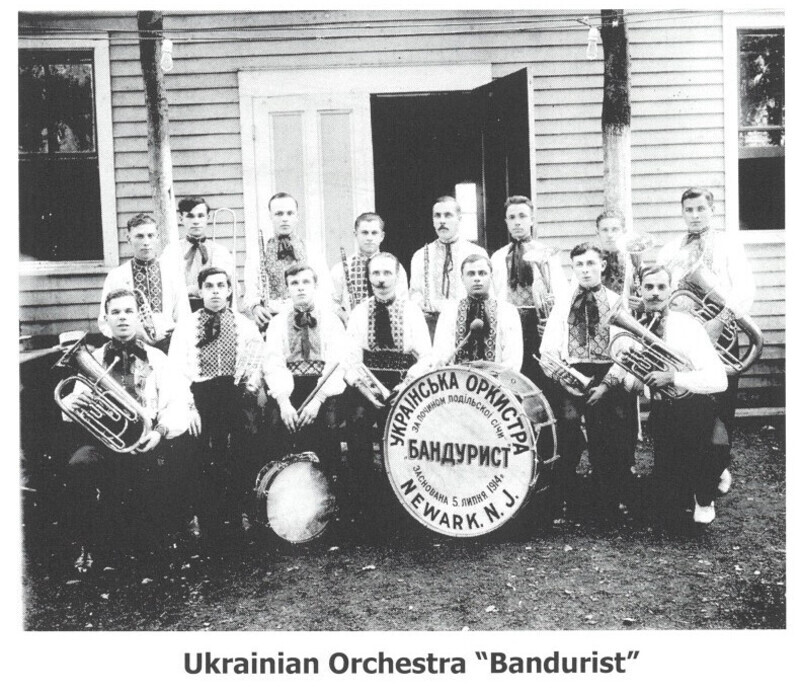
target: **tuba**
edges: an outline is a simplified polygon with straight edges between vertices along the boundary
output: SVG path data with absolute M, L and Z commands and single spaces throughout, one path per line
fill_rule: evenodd
M 545 375 L 557 382 L 570 394 L 577 397 L 583 397 L 587 395 L 592 381 L 591 377 L 587 377 L 564 362 L 555 357 L 550 353 L 545 352 L 539 357 L 531 355 L 540 364 Z
M 359 363 L 350 367 L 344 375 L 344 379 L 347 384 L 357 389 L 368 401 L 375 409 L 380 409 L 384 407 L 389 399 L 391 393 L 363 363 Z
M 128 453 L 140 446 L 151 430 L 150 420 L 140 404 L 121 387 L 109 374 L 119 357 L 108 368 L 104 368 L 93 356 L 86 347 L 84 334 L 75 344 L 70 347 L 54 366 L 68 368 L 78 373 L 60 381 L 54 392 L 54 399 L 68 418 L 82 426 L 110 449 L 118 453 Z M 91 390 L 92 404 L 88 407 L 64 404 L 64 389 L 78 382 L 85 384 Z
M 613 361 L 641 381 L 650 373 L 656 371 L 688 371 L 693 368 L 691 362 L 676 351 L 668 347 L 664 341 L 638 322 L 629 314 L 623 310 L 623 303 L 621 299 L 611 310 L 606 323 L 622 328 L 622 332 L 614 336 L 609 345 L 609 352 Z M 621 339 L 631 339 L 643 347 L 639 350 L 633 351 L 628 355 L 617 357 L 613 348 L 615 343 Z M 662 395 L 671 399 L 679 399 L 688 396 L 690 392 L 671 385 L 658 390 Z
M 716 343 L 715 348 L 729 375 L 742 373 L 751 367 L 760 355 L 763 347 L 763 334 L 750 316 L 744 315 L 735 319 L 735 324 L 727 323 L 722 334 Z M 713 275 L 705 266 L 699 264 L 681 280 L 681 287 L 670 296 L 670 306 L 678 298 L 687 298 L 693 303 L 692 315 L 704 324 L 715 318 L 727 309 L 725 298 L 715 289 Z M 749 340 L 749 347 L 744 358 L 740 359 L 736 352 L 737 326 L 745 333 Z

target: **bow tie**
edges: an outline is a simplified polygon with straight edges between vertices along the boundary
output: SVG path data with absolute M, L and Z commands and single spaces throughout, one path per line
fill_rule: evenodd
M 199 348 L 208 344 L 218 337 L 221 331 L 221 327 L 222 315 L 230 309 L 225 308 L 218 312 L 212 312 L 204 307 L 200 310 L 201 316 L 206 319 L 203 336 L 196 346 Z
M 106 345 L 105 356 L 105 360 L 106 364 L 110 364 L 116 356 L 122 359 L 132 357 L 137 357 L 146 361 L 147 357 L 146 350 L 141 342 L 135 339 L 124 342 L 114 338 Z
M 514 240 L 506 257 L 508 280 L 509 287 L 513 290 L 518 286 L 529 287 L 533 284 L 533 271 L 530 263 L 526 262 L 524 258 L 525 251 L 524 244 L 530 240 L 530 238 L 521 240 Z
M 198 236 L 187 235 L 186 240 L 191 246 L 186 255 L 187 260 L 198 251 L 199 251 L 201 255 L 202 263 L 205 264 L 208 262 L 208 252 L 205 243 L 207 239 L 206 235 L 204 234 Z
M 703 239 L 704 236 L 710 231 L 710 227 L 706 227 L 703 229 L 695 232 L 693 231 L 687 231 L 686 243 Z
M 278 237 L 277 259 L 284 259 L 289 258 L 296 261 L 297 260 L 291 238 L 289 235 L 283 237 Z
M 294 316 L 294 323 L 297 328 L 302 328 L 306 327 L 315 328 L 317 325 L 317 320 L 313 313 L 313 308 L 307 309 L 295 309 Z

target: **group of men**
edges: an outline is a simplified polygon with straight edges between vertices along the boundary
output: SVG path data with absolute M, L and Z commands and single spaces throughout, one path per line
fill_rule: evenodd
M 186 236 L 158 253 L 158 229 L 150 215 L 136 215 L 126 225 L 133 258 L 109 273 L 103 288 L 99 326 L 110 341 L 95 354 L 124 389 L 147 407 L 153 430 L 132 454 L 117 454 L 91 441 L 70 459 L 71 482 L 81 500 L 79 569 L 89 567 L 99 525 L 94 510 L 104 481 L 114 470 L 151 465 L 170 439 L 182 480 L 179 504 L 190 520 L 190 533 L 200 536 L 205 522 L 234 512 L 247 530 L 253 510 L 253 483 L 261 465 L 293 449 L 316 451 L 327 471 L 339 473 L 367 504 L 382 482 L 373 461 L 374 426 L 386 412 L 357 388 L 362 364 L 389 390 L 443 364 L 487 360 L 524 374 L 542 390 L 556 414 L 560 458 L 553 476 L 553 515 L 571 512 L 579 460 L 587 444 L 599 514 L 615 516 L 624 502 L 639 433 L 638 394 L 646 390 L 651 398 L 650 430 L 654 439 L 657 494 L 664 516 L 683 513 L 686 480 L 694 497 L 694 521 L 705 525 L 714 519 L 714 496 L 730 484 L 728 439 L 736 396 L 736 376 L 727 378 L 712 343 L 722 326 L 747 311 L 752 300 L 752 279 L 739 241 L 712 229 L 713 195 L 705 189 L 688 189 L 680 200 L 688 232 L 661 248 L 657 264 L 642 268 L 620 212 L 607 210 L 597 218 L 597 239 L 576 245 L 569 253 L 573 278 L 566 278 L 558 252 L 537 239 L 533 203 L 524 196 L 510 196 L 504 210 L 510 242 L 492 254 L 460 236 L 460 204 L 448 195 L 435 200 L 431 213 L 436 238 L 413 254 L 409 280 L 397 257 L 379 250 L 386 231 L 378 213 L 363 213 L 354 221 L 356 251 L 328 270 L 298 232 L 299 204 L 289 193 L 276 193 L 268 203 L 274 232 L 246 256 L 241 314 L 233 285 L 234 259 L 222 245 L 205 237 L 210 208 L 203 198 L 182 199 L 177 212 Z M 620 301 L 672 348 L 689 358 L 691 370 L 655 370 L 640 381 L 614 362 L 609 347 L 619 329 L 607 319 Z M 699 262 L 708 266 L 731 301 L 711 327 L 671 308 L 670 294 Z M 580 392 L 563 388 L 563 374 L 553 364 L 581 374 L 585 383 Z M 697 395 L 680 400 L 662 397 L 669 384 Z M 341 472 L 340 426 L 346 421 L 347 469 Z M 79 408 L 90 398 L 78 388 L 72 397 Z M 223 485 L 233 492 L 224 504 L 219 501 Z M 625 343 L 626 354 L 640 349 Z

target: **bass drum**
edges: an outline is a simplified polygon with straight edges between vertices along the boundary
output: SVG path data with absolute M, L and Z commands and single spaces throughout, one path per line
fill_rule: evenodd
M 490 362 L 473 362 L 439 368 L 407 384 L 394 401 L 384 429 L 383 449 L 385 470 L 394 492 L 404 509 L 419 523 L 445 536 L 472 537 L 488 534 L 514 518 L 549 479 L 557 454 L 556 426 L 552 409 L 539 388 L 520 373 Z
M 257 504 L 256 519 L 279 538 L 292 544 L 308 543 L 322 536 L 334 516 L 336 502 L 329 479 L 321 470 L 319 459 L 314 452 L 290 453 L 277 461 L 271 461 L 262 468 L 256 480 L 255 488 Z

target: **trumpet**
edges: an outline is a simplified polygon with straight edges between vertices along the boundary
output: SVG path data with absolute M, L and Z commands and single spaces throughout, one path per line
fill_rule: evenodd
M 592 379 L 582 374 L 550 353 L 545 352 L 539 357 L 532 355 L 535 360 L 540 364 L 545 375 L 557 382 L 570 394 L 577 397 L 582 397 L 586 396 L 591 385 Z
M 691 362 L 678 352 L 668 347 L 664 341 L 634 319 L 631 315 L 624 312 L 622 299 L 611 310 L 606 322 L 624 330 L 609 342 L 609 353 L 614 362 L 641 381 L 654 371 L 690 371 L 693 367 Z M 680 399 L 688 396 L 690 392 L 672 385 L 668 385 L 658 390 L 661 394 L 671 399 Z M 631 350 L 617 356 L 614 350 L 615 343 L 620 339 L 631 340 L 642 346 L 641 349 Z
M 378 409 L 384 408 L 391 394 L 391 393 L 363 363 L 359 363 L 352 366 L 344 375 L 344 379 L 347 384 L 357 389 L 370 403 L 374 407 Z
M 115 358 L 114 362 L 106 369 L 95 359 L 86 347 L 85 334 L 71 346 L 54 366 L 72 369 L 78 373 L 60 380 L 54 391 L 54 400 L 67 417 L 83 427 L 110 449 L 119 453 L 128 453 L 140 447 L 151 431 L 150 419 L 139 403 L 124 390 L 109 374 L 119 358 Z M 90 389 L 92 400 L 91 406 L 75 406 L 64 402 L 65 390 L 70 385 L 74 386 L 79 381 Z
M 550 273 L 549 261 L 551 257 L 558 254 L 560 250 L 545 246 L 542 250 L 527 252 L 523 258 L 534 265 L 542 278 L 545 293 L 540 306 L 535 307 L 537 318 L 537 331 L 540 337 L 543 336 L 547 321 L 551 312 L 554 302 L 552 296 L 552 281 Z
M 152 307 L 147 297 L 140 288 L 134 288 L 133 291 L 136 298 L 140 321 L 148 343 L 155 344 L 158 340 L 158 333 L 155 324 L 155 319 Z
M 761 331 L 749 315 L 744 315 L 726 324 L 720 337 L 715 344 L 715 350 L 724 364 L 727 375 L 740 374 L 750 368 L 760 355 L 763 348 L 763 336 Z M 687 298 L 692 304 L 691 314 L 705 325 L 711 320 L 729 311 L 726 300 L 714 286 L 714 277 L 703 265 L 698 264 L 682 279 L 681 288 L 671 294 L 670 305 L 677 299 Z M 750 343 L 745 357 L 741 360 L 736 352 L 737 328 L 742 330 L 747 336 Z

